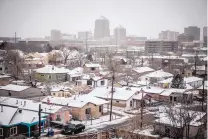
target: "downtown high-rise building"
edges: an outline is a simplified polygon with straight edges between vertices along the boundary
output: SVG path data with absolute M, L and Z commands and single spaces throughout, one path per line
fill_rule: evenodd
M 174 41 L 178 39 L 177 38 L 179 34 L 179 32 L 172 31 L 168 30 L 164 31 L 161 31 L 158 36 L 159 36 L 159 39 L 164 40 Z
M 191 36 L 195 37 L 194 38 L 194 40 L 200 40 L 200 28 L 196 26 L 191 26 L 184 28 L 184 34 Z
M 207 26 L 203 27 L 203 46 L 206 47 L 207 47 Z
M 117 44 L 120 44 L 122 42 L 120 41 L 125 41 L 126 39 L 126 29 L 122 26 L 121 25 L 117 26 L 114 30 L 114 39 Z
M 102 39 L 106 37 L 110 37 L 109 21 L 108 19 L 102 16 L 98 19 L 96 19 L 95 24 L 94 35 L 94 39 Z
M 62 37 L 61 31 L 57 30 L 51 30 L 51 41 L 60 41 Z

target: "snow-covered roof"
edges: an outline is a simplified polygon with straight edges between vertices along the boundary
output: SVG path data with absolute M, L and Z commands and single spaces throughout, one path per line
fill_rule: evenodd
M 199 126 L 203 123 L 199 121 L 199 120 L 203 118 L 203 115 L 204 117 L 206 113 L 202 112 L 192 111 L 190 111 L 182 109 L 181 110 L 177 108 L 170 109 L 166 108 L 168 109 L 166 111 L 159 114 L 159 118 L 154 121 L 157 123 L 162 123 L 168 125 L 180 127 L 184 124 L 184 120 L 179 120 L 181 119 L 181 115 L 178 113 L 181 113 L 185 115 L 183 116 L 188 116 L 185 114 L 189 113 L 189 115 L 194 119 L 191 119 L 190 125 L 193 126 Z M 168 111 L 171 110 L 172 112 L 175 120 L 172 119 L 174 118 L 170 118 L 166 112 L 167 111 Z
M 165 72 L 162 70 L 158 70 L 144 75 L 142 76 L 144 76 L 152 78 L 162 78 L 173 77 L 173 74 L 166 72 Z
M 27 89 L 31 87 L 29 86 L 23 86 L 11 84 L 9 84 L 5 86 L 0 86 L 0 90 L 7 90 L 19 92 L 20 91 L 26 90 Z
M 155 70 L 149 67 L 137 67 L 132 69 L 138 73 L 142 73 L 147 72 L 155 71 Z
M 99 67 L 97 68 L 101 67 L 100 64 L 85 64 L 86 67 L 90 68 L 95 67 Z
M 173 93 L 178 93 L 182 94 L 186 92 L 187 90 L 188 89 L 183 89 L 171 88 L 167 88 L 169 89 L 164 89 L 164 91 L 159 95 L 165 96 L 169 96 Z
M 13 107 L 0 105 L 0 107 L 2 110 L 0 113 L 0 123 L 3 125 L 12 125 L 20 123 L 30 123 L 28 124 L 36 122 L 39 120 L 38 113 L 38 112 L 26 110 L 23 110 L 16 107 Z M 41 114 L 42 117 L 46 116 L 46 114 Z
M 140 100 L 142 100 L 142 93 L 141 92 L 133 96 L 133 99 Z M 143 93 L 143 99 L 147 94 L 148 93 Z
M 16 112 L 18 108 L 4 106 L 3 107 L 3 112 L 0 112 L 0 118 L 1 116 L 0 121 L 0 123 L 3 125 L 9 125 L 10 121 L 11 120 L 13 116 Z M 3 106 L 1 106 L 0 105 L 0 109 L 2 109 L 1 107 Z
M 43 102 L 47 103 L 49 99 L 50 103 L 60 105 L 72 107 L 76 107 L 81 108 L 87 104 L 90 103 L 92 103 L 96 105 L 102 105 L 107 103 L 109 102 L 102 99 L 88 95 L 75 95 L 73 96 L 68 98 L 60 97 L 55 97 L 49 96 L 42 100 L 42 102 Z
M 62 108 L 62 106 L 58 106 L 45 104 L 31 100 L 25 99 L 10 98 L 8 97 L 0 97 L 0 104 L 11 106 L 13 106 L 17 107 L 21 109 L 27 110 L 38 111 L 39 109 L 39 104 L 41 104 L 41 108 L 44 110 L 41 112 L 46 113 L 52 113 L 52 114 L 57 112 L 58 111 Z
M 45 67 L 34 70 L 38 73 L 48 73 L 52 74 L 59 73 L 66 73 L 70 72 L 70 70 L 63 67 L 61 68 L 59 68 L 53 65 L 45 65 Z
M 12 76 L 8 75 L 0 75 L 0 78 L 10 78 Z
M 121 87 L 123 88 L 115 87 L 114 88 L 115 92 L 113 94 L 113 99 L 118 100 L 127 100 L 133 96 L 137 91 L 141 91 L 140 90 L 139 88 L 135 88 L 131 87 L 131 89 L 127 89 L 127 87 Z M 111 87 L 98 87 L 96 88 L 89 93 L 89 95 L 93 95 L 92 96 L 108 99 L 111 98 Z
M 147 87 L 142 87 L 142 90 L 147 93 L 150 93 L 159 94 L 161 93 L 165 90 L 162 88 L 149 86 L 145 86 Z
M 203 66 L 196 66 L 196 70 L 206 71 L 205 70 L 206 68 L 204 64 Z M 191 69 L 194 70 L 195 70 L 195 66 L 192 66 Z
M 203 79 L 195 76 L 191 76 L 189 77 L 184 77 L 184 81 L 185 83 L 189 83 L 198 81 L 202 81 Z M 173 79 L 173 77 L 169 78 L 165 80 L 160 81 L 157 83 L 171 83 Z

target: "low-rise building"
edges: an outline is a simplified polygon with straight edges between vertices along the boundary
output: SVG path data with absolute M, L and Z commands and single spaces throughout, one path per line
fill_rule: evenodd
M 10 84 L 4 86 L 0 86 L 0 96 L 7 96 L 19 98 L 26 98 L 39 96 L 43 96 L 43 94 L 39 88 L 37 88 L 29 86 L 25 86 Z
M 108 101 L 103 100 L 98 98 L 87 95 L 75 95 L 73 96 L 68 98 L 60 97 L 52 97 L 48 96 L 48 97 L 42 100 L 42 102 L 47 103 L 48 101 L 53 104 L 62 106 L 66 106 L 66 107 L 70 108 L 70 111 L 72 115 L 72 118 L 78 120 L 86 120 L 90 118 L 97 118 L 103 115 L 103 106 L 104 104 L 108 104 Z
M 157 40 L 147 40 L 145 43 L 145 51 L 148 53 L 154 53 L 169 52 L 177 52 L 178 50 L 178 43 L 177 41 L 173 41 Z
M 84 73 L 96 73 L 97 72 L 98 73 L 100 71 L 101 65 L 97 64 L 85 64 L 83 68 L 84 68 Z
M 67 80 L 67 73 L 71 71 L 67 69 L 63 67 L 64 68 L 59 68 L 53 65 L 46 65 L 45 67 L 34 70 L 34 78 L 42 82 L 47 81 L 51 82 L 50 81 L 54 82 L 65 81 Z

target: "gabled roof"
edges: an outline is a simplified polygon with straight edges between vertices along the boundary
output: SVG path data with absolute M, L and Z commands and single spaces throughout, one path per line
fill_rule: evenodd
M 44 110 L 41 112 L 45 113 L 49 113 L 47 114 L 51 113 L 52 114 L 58 112 L 62 107 L 63 106 L 58 106 L 45 104 L 31 100 L 24 99 L 20 99 L 7 97 L 0 97 L 0 104 L 9 106 L 13 106 L 24 110 L 37 111 L 39 111 L 39 104 L 41 104 L 41 108 Z
M 130 89 L 127 89 L 127 87 L 121 87 L 123 88 L 115 87 L 114 91 L 115 89 L 115 92 L 113 94 L 113 99 L 118 100 L 125 100 L 125 101 L 131 98 L 136 92 L 140 90 L 139 88 L 135 88 L 131 87 Z M 111 87 L 98 87 L 96 88 L 89 93 L 89 95 L 101 98 L 107 99 L 111 98 Z
M 17 124 L 24 123 L 30 124 L 35 122 L 39 121 L 38 114 L 38 112 L 27 110 L 23 110 L 19 108 L 15 107 L 7 106 L 0 105 L 0 109 L 2 109 L 2 111 L 0 111 L 0 118 L 1 116 L 0 121 L 1 125 L 5 125 L 5 126 Z M 47 115 L 45 114 L 41 114 L 41 117 L 45 117 Z
M 59 68 L 53 65 L 46 65 L 45 67 L 34 70 L 37 72 L 35 73 L 48 73 L 52 74 L 55 73 L 53 74 L 58 73 L 66 73 L 70 72 L 70 70 L 63 67 L 61 68 Z
M 68 98 L 60 97 L 55 97 L 49 96 L 42 100 L 42 102 L 47 103 L 49 99 L 50 103 L 64 106 L 74 107 L 81 108 L 87 104 L 90 103 L 97 105 L 102 105 L 107 103 L 109 102 L 102 99 L 88 95 L 77 95 L 75 96 L 75 95 L 73 96 Z

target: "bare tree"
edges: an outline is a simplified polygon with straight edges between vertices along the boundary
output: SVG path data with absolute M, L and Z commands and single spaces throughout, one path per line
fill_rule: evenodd
M 16 79 L 19 79 L 20 75 L 23 75 L 23 69 L 24 59 L 22 55 L 21 57 L 21 54 L 22 52 L 18 50 L 8 50 L 5 56 L 6 62 L 6 67 L 8 68 L 8 72 Z
M 64 65 L 66 65 L 67 61 L 67 60 L 72 53 L 72 51 L 66 47 L 65 47 L 61 49 L 62 53 L 63 53 Z
M 199 117 L 200 115 L 200 119 L 203 117 L 202 113 L 196 111 L 192 111 L 190 106 L 187 102 L 186 104 L 180 104 L 182 105 L 178 108 L 171 106 L 173 105 L 168 105 L 166 106 L 164 112 L 168 115 L 166 115 L 171 124 L 169 127 L 170 133 L 170 137 L 177 138 L 182 138 L 184 137 L 188 139 L 189 137 L 190 139 L 190 128 L 191 122 L 195 121 L 198 115 Z M 184 134 L 185 131 L 185 136 Z
M 49 53 L 49 62 L 55 64 L 56 66 L 57 63 L 61 63 L 61 62 L 63 59 L 63 55 L 61 51 L 60 52 L 56 51 L 52 53 Z

